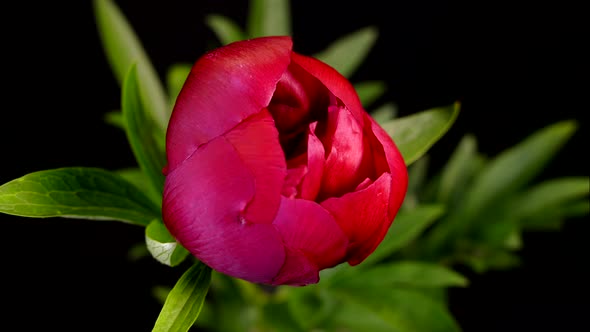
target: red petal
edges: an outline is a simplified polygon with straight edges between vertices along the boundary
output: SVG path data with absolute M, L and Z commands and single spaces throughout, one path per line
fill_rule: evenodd
M 281 192 L 286 175 L 286 163 L 283 151 L 279 142 L 278 133 L 272 117 L 265 108 L 263 111 L 248 118 L 230 131 L 225 136 L 234 147 L 240 158 L 247 168 L 254 175 L 255 193 L 253 199 L 246 207 L 244 215 L 247 221 L 257 223 L 271 223 L 274 219 L 280 204 Z
M 391 186 L 391 175 L 385 172 L 377 181 L 369 186 L 365 189 L 359 191 L 348 193 L 341 197 L 328 199 L 320 204 L 330 212 L 348 237 L 350 242 L 347 253 L 347 259 L 351 265 L 355 265 L 363 261 L 368 255 L 372 253 L 382 240 L 394 219 L 388 217 L 390 207 L 389 201 Z
M 407 168 L 401 154 L 389 135 L 367 114 L 368 122 L 371 126 L 370 132 L 373 134 L 368 136 L 370 143 L 377 174 L 384 172 L 389 172 L 392 177 L 392 188 L 390 200 L 390 219 L 394 218 L 396 212 L 402 204 L 407 191 L 408 181 L 408 177 Z
M 354 88 L 348 80 L 333 68 L 326 64 L 314 58 L 306 56 L 293 52 L 291 57 L 293 62 L 299 65 L 324 84 L 330 92 L 343 102 L 360 124 L 363 125 L 364 121 L 363 114 L 366 114 L 363 108 L 360 100 Z
M 309 124 L 309 128 L 307 144 L 307 173 L 304 178 L 301 185 L 301 198 L 309 200 L 315 200 L 319 192 L 322 180 L 325 160 L 325 151 L 322 143 L 315 134 L 317 122 Z
M 316 203 L 308 200 L 283 198 L 275 221 L 273 224 L 281 235 L 284 243 L 287 248 L 293 251 L 300 251 L 312 262 L 320 269 L 331 267 L 343 261 L 348 241 L 346 236 L 334 219 L 326 210 Z M 287 271 L 292 275 L 293 271 Z
M 276 285 L 285 285 L 302 286 L 310 284 L 316 284 L 319 280 L 319 272 L 318 267 L 309 260 L 301 251 L 297 250 L 293 251 L 286 247 L 286 256 L 285 263 L 279 272 L 276 278 L 272 280 L 271 284 Z
M 202 146 L 188 159 L 166 177 L 163 199 L 163 216 L 165 224 L 173 236 L 188 250 L 207 265 L 222 273 L 254 282 L 269 282 L 278 272 L 285 260 L 285 251 L 279 234 L 271 224 L 255 224 L 246 222 L 242 215 L 244 209 L 255 193 L 254 179 L 232 145 L 225 138 L 219 137 Z
M 199 146 L 223 134 L 247 118 L 268 106 L 279 80 L 289 64 L 292 42 L 289 37 L 266 37 L 236 42 L 212 51 L 199 59 L 193 67 L 176 102 L 167 133 L 167 152 L 169 171 L 174 170 L 182 161 L 190 156 Z
M 364 138 L 362 127 L 352 114 L 345 108 L 340 108 L 332 105 L 329 110 L 325 129 L 320 137 L 328 154 L 325 163 L 324 172 L 320 194 L 320 199 L 331 197 L 340 196 L 345 193 L 354 190 L 359 183 L 369 176 L 372 172 L 367 162 L 371 162 L 370 158 L 365 158 L 365 153 L 370 151 L 370 147 Z

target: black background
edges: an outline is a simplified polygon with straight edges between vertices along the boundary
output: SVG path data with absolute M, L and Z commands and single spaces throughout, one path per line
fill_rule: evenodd
M 463 110 L 452 129 L 430 150 L 434 167 L 444 162 L 462 135 L 470 131 L 478 137 L 479 151 L 492 156 L 513 145 L 537 129 L 560 120 L 578 119 L 580 129 L 540 177 L 588 175 L 585 147 L 587 139 L 587 71 L 583 53 L 582 10 L 566 2 L 554 3 L 485 1 L 475 4 L 446 1 L 393 2 L 370 0 L 347 2 L 293 1 L 293 32 L 296 52 L 312 55 L 340 36 L 371 24 L 380 28 L 379 40 L 367 60 L 351 80 L 385 80 L 390 88 L 384 100 L 397 102 L 401 116 L 461 99 Z M 13 5 L 3 9 L 2 32 L 2 114 L 0 118 L 1 184 L 30 172 L 65 166 L 93 166 L 112 169 L 136 165 L 123 133 L 101 122 L 104 112 L 119 108 L 119 88 L 106 61 L 96 29 L 90 0 Z M 162 266 L 150 259 L 130 262 L 125 254 L 132 245 L 143 242 L 143 228 L 114 222 L 59 219 L 39 220 L 0 215 L 2 260 L 1 321 L 16 331 L 50 330 L 73 331 L 150 331 L 161 307 L 150 294 L 152 285 L 173 284 L 182 271 Z M 569 220 L 562 232 L 526 234 L 522 268 L 480 276 L 469 274 L 471 287 L 451 292 L 451 309 L 466 331 L 570 331 L 586 324 L 588 289 L 588 273 L 584 270 L 588 229 L 587 218 Z M 212 12 L 225 15 L 244 25 L 247 1 L 198 1 L 169 2 L 151 1 L 118 1 L 119 5 L 139 35 L 158 72 L 163 76 L 170 63 L 195 61 L 216 39 L 204 23 L 204 16 Z

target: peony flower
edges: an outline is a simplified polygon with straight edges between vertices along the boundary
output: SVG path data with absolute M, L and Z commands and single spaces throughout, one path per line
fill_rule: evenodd
M 176 240 L 201 261 L 219 272 L 256 283 L 302 285 L 319 282 L 319 271 L 346 262 L 352 265 L 359 264 L 374 251 L 386 234 L 404 198 L 407 187 L 407 170 L 401 155 L 392 140 L 362 107 L 358 96 L 350 83 L 331 67 L 313 58 L 293 52 L 291 37 L 263 37 L 230 44 L 207 53 L 195 63 L 178 97 L 169 123 L 166 140 L 167 162 L 163 204 L 163 220 Z

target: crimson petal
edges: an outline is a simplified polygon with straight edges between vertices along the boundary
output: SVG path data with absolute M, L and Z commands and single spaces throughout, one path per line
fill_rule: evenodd
M 408 177 L 407 168 L 400 152 L 391 138 L 371 117 L 367 115 L 371 128 L 369 138 L 375 166 L 378 173 L 383 172 L 389 172 L 392 176 L 392 189 L 390 199 L 390 211 L 389 215 L 390 219 L 394 218 L 396 212 L 402 204 L 406 194 L 408 183 Z
M 246 208 L 244 215 L 247 221 L 257 223 L 271 223 L 274 219 L 281 200 L 281 192 L 286 175 L 286 163 L 284 154 L 279 141 L 279 137 L 272 116 L 265 108 L 263 111 L 248 118 L 230 131 L 225 136 L 234 147 L 240 158 L 254 176 L 255 190 L 255 195 Z
M 393 220 L 388 215 L 391 185 L 391 175 L 385 172 L 377 181 L 362 190 L 345 194 L 341 197 L 335 198 L 329 198 L 320 204 L 332 214 L 342 229 L 348 237 L 350 242 L 347 252 L 347 260 L 351 265 L 355 265 L 363 261 L 367 256 L 371 254 L 382 240 L 390 226 Z
M 304 178 L 301 185 L 301 198 L 311 200 L 315 200 L 319 192 L 322 180 L 322 176 L 324 171 L 325 157 L 325 151 L 322 143 L 319 138 L 315 134 L 315 130 L 318 122 L 314 122 L 309 125 L 307 148 L 307 173 Z
M 278 272 L 285 260 L 285 251 L 279 234 L 271 224 L 260 224 L 248 223 L 243 216 L 243 211 L 254 196 L 255 190 L 254 178 L 232 145 L 223 137 L 219 137 L 200 147 L 193 155 L 174 170 L 169 173 L 166 179 L 163 197 L 163 219 L 171 234 L 188 250 L 207 265 L 222 273 L 254 282 L 268 283 Z
M 371 151 L 364 146 L 370 147 L 364 138 L 363 129 L 360 124 L 348 109 L 335 106 L 331 106 L 329 110 L 325 131 L 320 138 L 324 144 L 327 153 L 322 184 L 320 194 L 320 199 L 328 197 L 340 196 L 345 193 L 353 190 L 362 181 L 372 173 L 367 162 L 371 162 L 370 158 L 365 158 L 365 151 Z
M 222 135 L 248 117 L 268 106 L 280 78 L 289 65 L 292 46 L 291 37 L 265 37 L 249 40 L 236 42 L 212 51 L 199 59 L 194 65 L 177 99 L 167 132 L 167 145 L 168 171 L 174 170 L 183 160 L 187 158 L 202 144 Z
M 317 268 L 316 272 L 322 269 L 334 266 L 342 262 L 348 245 L 347 237 L 330 214 L 318 204 L 312 201 L 297 199 L 283 198 L 276 219 L 273 224 L 281 235 L 286 248 L 298 256 L 297 261 L 303 261 L 305 257 Z M 298 264 L 291 264 L 288 261 L 279 274 L 289 274 L 291 280 L 295 280 L 294 276 L 297 272 Z M 308 276 L 307 267 L 300 272 Z
M 332 67 L 314 58 L 299 54 L 293 52 L 292 57 L 292 61 L 303 68 L 325 85 L 328 90 L 344 103 L 347 108 L 349 108 L 353 115 L 361 125 L 364 125 L 364 119 L 363 114 L 366 114 L 358 95 L 350 82 L 342 75 Z

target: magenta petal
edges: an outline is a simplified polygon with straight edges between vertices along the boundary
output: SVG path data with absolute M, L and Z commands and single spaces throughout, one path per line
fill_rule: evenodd
M 222 273 L 254 282 L 266 283 L 275 277 L 285 260 L 285 251 L 279 234 L 271 224 L 256 224 L 246 222 L 242 214 L 243 210 L 251 200 L 255 193 L 254 178 L 233 147 L 224 137 L 219 137 L 202 146 L 188 159 L 167 175 L 163 197 L 163 216 L 165 224 L 173 236 L 188 250 L 207 265 Z
M 354 190 L 359 183 L 369 176 L 371 172 L 366 162 L 371 159 L 364 160 L 365 151 L 371 151 L 365 148 L 365 142 L 362 127 L 348 109 L 332 106 L 328 113 L 328 118 L 325 131 L 321 137 L 327 152 L 327 157 L 325 163 L 324 172 L 320 196 L 322 198 L 340 196 L 345 193 Z
M 390 226 L 393 220 L 389 215 L 389 201 L 391 186 L 391 175 L 385 172 L 379 179 L 365 189 L 359 191 L 348 193 L 341 197 L 328 199 L 320 204 L 332 214 L 349 239 L 350 243 L 347 254 L 347 259 L 351 265 L 355 265 L 363 261 L 368 255 L 372 253 L 382 240 Z
M 322 269 L 333 266 L 342 262 L 348 245 L 347 237 L 331 215 L 322 207 L 318 204 L 309 200 L 283 198 L 275 221 L 273 224 L 281 235 L 284 243 L 287 248 L 293 251 L 300 251 L 321 270 Z
M 360 124 L 363 125 L 365 120 L 362 114 L 366 114 L 357 93 L 351 83 L 343 76 L 333 68 L 326 64 L 314 58 L 306 56 L 293 52 L 292 56 L 292 61 L 300 66 L 325 85 L 328 90 L 343 102 Z
M 244 216 L 248 222 L 261 223 L 271 223 L 274 219 L 280 204 L 281 192 L 286 175 L 286 164 L 285 157 L 278 138 L 278 132 L 274 125 L 274 120 L 265 108 L 263 111 L 248 118 L 230 131 L 225 136 L 235 149 L 240 158 L 247 168 L 254 175 L 255 194 L 252 200 L 245 209 Z
M 322 180 L 323 170 L 324 172 L 325 151 L 322 143 L 315 134 L 315 129 L 318 122 L 313 122 L 309 127 L 307 146 L 307 173 L 301 184 L 301 198 L 311 200 L 315 200 L 319 192 Z
M 167 132 L 167 152 L 169 171 L 173 170 L 196 150 L 198 146 L 222 135 L 248 117 L 268 106 L 275 90 L 277 83 L 289 65 L 292 43 L 290 37 L 266 37 L 236 42 L 212 51 L 199 59 L 194 65 L 177 99 Z
M 373 156 L 374 163 L 378 175 L 382 172 L 389 172 L 392 176 L 392 188 L 390 199 L 390 219 L 394 218 L 396 212 L 402 204 L 407 191 L 408 181 L 408 177 L 407 168 L 401 154 L 389 135 L 367 114 L 368 122 L 371 126 L 370 131 L 373 135 L 368 135 Z
M 272 280 L 271 284 L 276 285 L 285 285 L 302 286 L 310 284 L 316 284 L 319 280 L 319 272 L 318 267 L 307 258 L 304 253 L 298 250 L 294 251 L 286 248 L 286 256 L 285 263 L 279 272 L 276 278 Z

